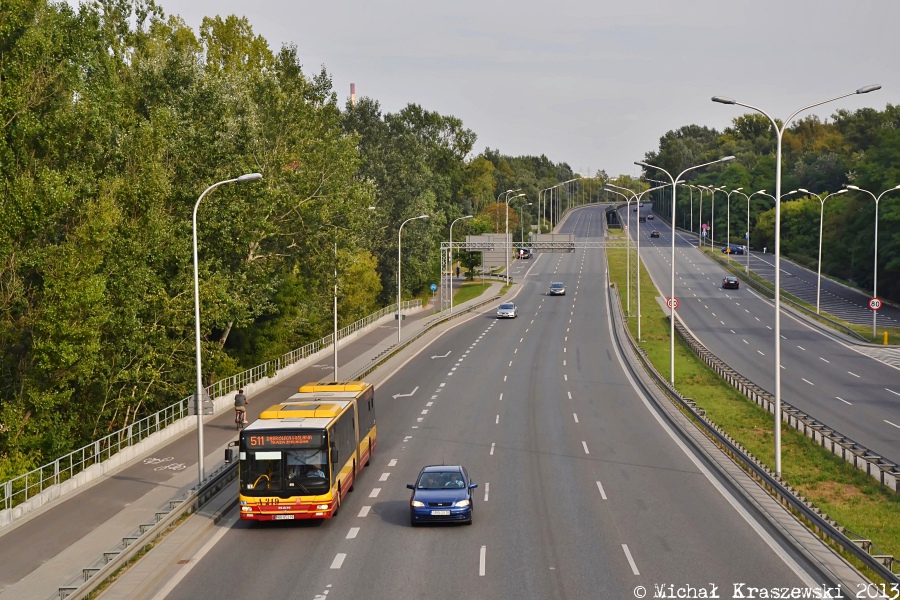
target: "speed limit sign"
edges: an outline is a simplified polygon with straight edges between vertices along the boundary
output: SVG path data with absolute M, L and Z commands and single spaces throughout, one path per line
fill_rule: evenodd
M 870 299 L 869 304 L 869 308 L 876 311 L 880 309 L 882 306 L 882 302 L 880 298 L 874 297 Z
M 674 310 L 677 309 L 678 305 L 678 299 L 673 297 L 674 298 L 667 298 L 666 303 L 667 307 Z

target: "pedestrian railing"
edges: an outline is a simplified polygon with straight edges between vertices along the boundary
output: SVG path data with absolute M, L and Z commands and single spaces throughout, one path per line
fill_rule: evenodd
M 74 477 L 92 465 L 101 463 L 122 450 L 139 442 L 179 420 L 189 415 L 195 398 L 191 395 L 161 410 L 44 465 L 0 484 L 0 508 L 9 509 L 43 492 L 51 486 L 62 483 Z M 205 389 L 204 398 L 221 397 L 269 376 L 332 345 L 334 334 L 330 335 L 287 353 L 282 356 L 214 383 Z M 338 331 L 338 341 L 353 334 L 397 310 L 397 304 L 392 304 Z M 401 311 L 421 307 L 421 299 L 402 302 Z

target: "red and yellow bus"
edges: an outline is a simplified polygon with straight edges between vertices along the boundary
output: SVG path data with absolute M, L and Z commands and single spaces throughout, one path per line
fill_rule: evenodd
M 286 400 L 263 411 L 259 418 L 241 431 L 239 442 L 239 498 L 241 519 L 257 521 L 329 518 L 337 512 L 344 497 L 352 488 L 363 467 L 368 465 L 376 447 L 376 436 L 374 386 L 361 380 L 307 384 Z

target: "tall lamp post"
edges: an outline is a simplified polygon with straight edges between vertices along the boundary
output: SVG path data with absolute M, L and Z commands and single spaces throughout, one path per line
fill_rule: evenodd
M 816 312 L 820 315 L 821 270 L 822 256 L 823 225 L 824 217 L 824 208 L 825 200 L 832 196 L 846 193 L 849 189 L 844 189 L 822 196 L 809 191 L 803 188 L 799 188 L 798 191 L 811 195 L 816 196 L 820 203 L 820 221 L 819 234 L 818 257 L 817 282 L 817 295 Z M 877 210 L 877 202 L 876 207 Z
M 398 341 L 398 347 L 401 342 L 401 333 L 402 319 L 403 317 L 401 309 L 401 238 L 403 226 L 410 221 L 421 219 L 428 219 L 429 215 L 425 214 L 419 216 L 407 219 L 401 225 L 398 231 L 398 286 L 397 297 Z
M 524 244 L 524 227 L 523 214 L 523 210 L 525 206 L 531 206 L 534 204 L 530 202 L 523 204 L 519 207 L 520 215 L 520 241 Z
M 673 178 L 671 174 L 663 168 L 641 161 L 636 161 L 635 164 L 642 167 L 655 169 L 666 174 L 671 181 L 672 191 L 672 213 L 671 260 L 671 293 L 669 302 L 671 303 L 670 311 L 670 383 L 674 384 L 674 348 L 676 299 L 675 296 L 675 263 L 676 259 L 675 248 L 675 213 L 677 184 L 685 173 L 710 165 L 734 160 L 735 156 L 727 156 L 716 160 L 693 166 L 683 170 L 677 177 Z
M 640 257 L 640 218 L 638 218 L 638 223 L 636 231 L 637 246 L 636 285 L 636 300 L 637 322 L 637 337 L 640 342 L 642 338 L 641 329 L 641 297 L 640 293 L 641 287 L 640 268 L 641 264 Z M 633 190 L 619 186 L 613 186 L 613 184 L 606 184 L 609 186 L 624 190 L 632 194 L 638 208 L 638 212 L 641 204 L 641 199 L 644 194 L 661 189 L 666 186 L 659 186 L 648 189 L 636 194 Z M 615 190 L 607 190 L 617 193 Z
M 453 304 L 453 288 L 452 281 L 453 259 L 453 251 L 452 234 L 453 226 L 457 221 L 467 219 L 473 218 L 473 215 L 465 215 L 467 216 L 460 217 L 451 222 L 450 229 L 450 261 L 449 259 L 450 267 L 450 313 L 452 316 Z
M 220 181 L 208 187 L 200 196 L 194 206 L 192 220 L 193 269 L 195 328 L 196 374 L 195 400 L 197 412 L 198 436 L 198 460 L 199 480 L 201 484 L 205 477 L 204 466 L 203 419 L 203 398 L 201 345 L 199 294 L 198 250 L 197 235 L 197 214 L 200 203 L 207 194 L 221 185 L 234 182 L 242 183 L 256 181 L 264 177 L 259 173 L 250 173 L 231 179 Z
M 613 189 L 606 187 L 605 191 L 613 193 L 622 196 L 626 201 L 626 290 L 626 311 L 629 317 L 631 315 L 630 296 L 630 256 L 631 244 L 630 221 L 630 203 L 634 198 Z M 609 183 L 605 185 L 613 187 L 620 187 Z M 628 188 L 619 188 L 623 190 Z
M 744 188 L 739 187 L 729 192 L 726 192 L 727 198 L 727 217 L 726 238 L 727 236 L 726 245 L 726 252 L 727 258 L 730 262 L 731 256 L 731 249 L 730 226 L 730 196 L 732 193 L 739 192 Z
M 738 102 L 730 98 L 718 96 L 712 98 L 712 102 L 741 106 L 757 112 L 768 118 L 775 130 L 777 142 L 776 146 L 775 219 L 775 343 L 775 400 L 774 404 L 775 452 L 775 468 L 776 476 L 780 478 L 782 473 L 781 466 L 781 357 L 780 258 L 781 199 L 781 161 L 783 133 L 791 121 L 800 113 L 811 108 L 856 94 L 862 94 L 880 89 L 881 85 L 870 85 L 858 89 L 854 92 L 845 94 L 809 105 L 799 109 L 793 113 L 779 126 L 775 119 L 763 110 L 754 106 Z
M 508 286 L 510 281 L 509 278 L 509 255 L 511 251 L 511 247 L 509 237 L 508 219 L 509 215 L 509 202 L 515 198 L 524 197 L 524 192 L 510 198 L 507 192 L 507 198 L 505 199 L 506 207 L 506 215 L 505 234 L 506 238 L 505 242 L 506 266 L 505 272 L 506 278 L 506 285 Z
M 871 196 L 875 202 L 875 225 L 874 248 L 873 288 L 873 298 L 877 298 L 877 282 L 878 266 L 877 262 L 878 252 L 878 209 L 880 199 L 888 192 L 900 189 L 900 185 L 894 187 L 886 190 L 876 197 L 872 192 L 860 188 L 854 185 L 848 185 L 847 188 L 852 190 L 865 192 Z M 873 339 L 877 334 L 877 310 L 873 310 Z

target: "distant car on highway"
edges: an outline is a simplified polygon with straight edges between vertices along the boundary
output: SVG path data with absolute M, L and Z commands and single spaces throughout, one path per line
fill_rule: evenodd
M 723 278 L 722 287 L 724 289 L 739 289 L 739 280 L 735 277 L 731 276 L 727 276 Z
M 654 220 L 655 218 L 653 214 L 651 214 L 647 216 L 648 221 L 649 220 Z
M 503 303 L 499 305 L 497 313 L 497 318 L 517 318 L 517 306 L 513 303 Z
M 413 490 L 410 500 L 410 522 L 413 527 L 425 522 L 461 522 L 471 526 L 473 518 L 473 490 L 478 484 L 471 481 L 465 468 L 460 465 L 438 465 L 424 467 L 420 472 L 415 484 L 407 484 L 407 488 Z
M 566 295 L 566 288 L 563 282 L 552 282 L 549 288 L 549 295 Z
M 518 257 L 521 259 L 529 259 L 532 257 L 532 253 L 531 249 L 527 248 L 522 248 L 519 250 Z
M 744 255 L 744 250 L 743 246 L 735 244 L 730 244 L 732 245 L 722 247 L 720 252 L 728 254 L 729 253 L 739 255 Z
M 659 238 L 660 236 L 660 232 L 657 230 L 653 230 L 652 232 L 651 230 L 650 237 L 653 238 Z

